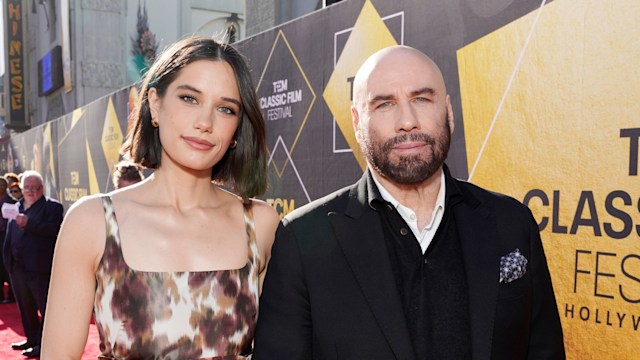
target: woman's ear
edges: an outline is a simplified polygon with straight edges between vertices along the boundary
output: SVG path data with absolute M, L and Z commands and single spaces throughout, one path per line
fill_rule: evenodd
M 148 91 L 148 98 L 150 114 L 152 119 L 155 119 L 158 115 L 161 100 L 157 92 L 156 88 L 151 87 Z

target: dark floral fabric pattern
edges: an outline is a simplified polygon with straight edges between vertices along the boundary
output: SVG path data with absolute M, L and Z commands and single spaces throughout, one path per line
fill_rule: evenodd
M 523 277 L 526 272 L 526 267 L 528 260 L 521 254 L 519 249 L 516 249 L 508 254 L 501 257 L 500 262 L 500 276 L 499 283 L 508 283 L 514 281 Z
M 97 285 L 94 306 L 94 316 L 100 340 L 100 359 L 197 359 L 228 360 L 249 358 L 252 351 L 252 342 L 258 311 L 258 254 L 252 213 L 250 207 L 246 206 L 244 216 L 249 249 L 249 258 L 244 268 L 231 270 L 188 272 L 155 272 L 137 271 L 128 267 L 124 260 L 120 244 L 118 226 L 110 197 L 104 195 L 102 199 L 105 212 L 107 236 L 104 253 L 96 274 Z

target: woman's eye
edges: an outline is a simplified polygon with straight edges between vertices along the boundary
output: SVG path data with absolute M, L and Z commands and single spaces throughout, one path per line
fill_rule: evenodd
M 225 106 L 223 106 L 218 108 L 220 112 L 222 112 L 228 115 L 235 115 L 236 113 L 236 112 L 233 108 Z
M 188 103 L 192 104 L 196 104 L 197 102 L 197 100 L 196 99 L 192 97 L 187 95 L 182 95 L 184 96 L 180 96 L 180 99 Z

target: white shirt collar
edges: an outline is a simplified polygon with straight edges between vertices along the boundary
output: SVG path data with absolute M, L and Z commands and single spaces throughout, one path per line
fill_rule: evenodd
M 446 191 L 445 178 L 444 171 L 441 172 L 440 182 L 440 187 L 430 222 L 422 229 L 418 229 L 417 218 L 413 210 L 403 205 L 389 193 L 379 181 L 375 172 L 371 171 L 373 180 L 377 187 L 382 198 L 393 205 L 404 220 L 409 226 L 419 243 L 423 253 L 424 253 L 434 237 L 443 217 Z
M 397 210 L 399 206 L 406 207 L 403 205 L 388 192 L 380 182 L 378 178 L 378 174 L 371 170 L 372 177 L 383 199 L 391 203 Z M 441 173 L 441 181 L 440 188 L 438 193 L 434 210 L 438 209 L 440 207 L 444 208 L 445 196 L 446 189 L 444 170 Z

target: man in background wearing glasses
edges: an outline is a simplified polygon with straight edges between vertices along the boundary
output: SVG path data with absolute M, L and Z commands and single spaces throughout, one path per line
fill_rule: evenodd
M 29 357 L 39 357 L 43 323 L 55 243 L 63 218 L 63 206 L 57 201 L 44 196 L 43 179 L 38 172 L 30 170 L 24 172 L 21 179 L 23 197 L 19 202 L 19 213 L 15 218 L 9 220 L 3 250 L 4 263 L 11 276 L 13 290 L 20 313 L 26 340 L 12 345 L 13 350 L 22 350 L 23 355 Z M 43 317 L 38 316 L 38 310 Z

